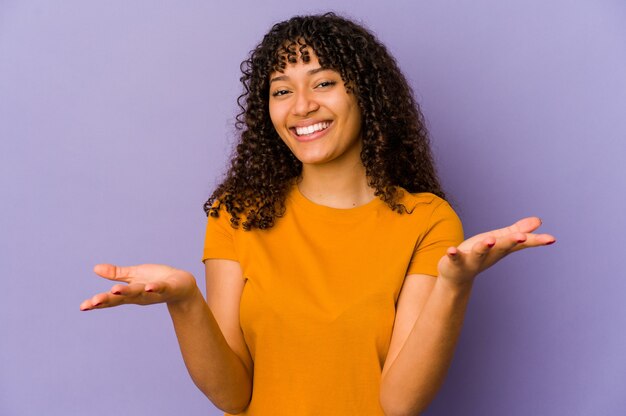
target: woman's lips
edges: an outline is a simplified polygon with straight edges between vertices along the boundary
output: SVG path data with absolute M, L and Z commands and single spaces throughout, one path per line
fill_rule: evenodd
M 332 126 L 334 122 L 323 122 L 319 123 L 316 123 L 309 126 L 309 127 L 322 125 L 326 124 L 326 127 L 320 130 L 307 134 L 298 135 L 295 126 L 289 129 L 292 135 L 297 141 L 302 142 L 307 142 L 315 140 L 325 135 Z M 302 129 L 301 127 L 297 129 Z

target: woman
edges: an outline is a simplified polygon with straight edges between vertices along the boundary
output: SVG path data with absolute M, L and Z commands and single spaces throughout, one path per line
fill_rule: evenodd
M 136 304 L 167 303 L 185 362 L 195 383 L 217 407 L 231 414 L 266 415 L 374 415 L 417 414 L 426 408 L 442 383 L 460 331 L 475 275 L 513 251 L 555 242 L 551 235 L 532 233 L 541 224 L 538 218 L 526 218 L 508 227 L 463 240 L 460 220 L 445 201 L 434 168 L 423 121 L 406 81 L 384 46 L 358 24 L 332 14 L 298 17 L 275 25 L 242 66 L 245 92 L 239 99 L 243 109 L 238 119 L 242 135 L 226 178 L 204 205 L 209 216 L 204 254 L 208 298 L 204 300 L 191 274 L 167 266 L 147 265 L 128 267 L 97 265 L 96 274 L 123 283 L 82 303 L 81 310 Z

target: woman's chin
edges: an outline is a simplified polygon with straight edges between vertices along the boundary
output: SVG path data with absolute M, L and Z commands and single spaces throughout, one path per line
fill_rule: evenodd
M 332 158 L 326 155 L 296 155 L 297 159 L 304 165 L 320 166 L 328 163 L 332 161 Z

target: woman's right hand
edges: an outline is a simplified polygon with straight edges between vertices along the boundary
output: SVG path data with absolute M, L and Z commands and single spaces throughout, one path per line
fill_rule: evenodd
M 84 311 L 112 307 L 124 304 L 148 305 L 159 303 L 165 303 L 172 304 L 184 301 L 191 298 L 198 290 L 195 279 L 191 273 L 164 265 L 148 264 L 126 267 L 121 267 L 109 264 L 99 264 L 94 267 L 95 273 L 104 278 L 121 283 L 113 286 L 109 292 L 99 293 L 81 303 L 80 309 Z

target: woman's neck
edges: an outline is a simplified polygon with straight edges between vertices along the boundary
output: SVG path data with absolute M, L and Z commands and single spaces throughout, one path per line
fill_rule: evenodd
M 368 186 L 364 167 L 359 160 L 350 166 L 329 164 L 319 165 L 304 165 L 301 179 L 298 183 L 299 190 L 306 198 L 317 204 L 334 208 L 347 209 L 366 204 L 373 199 L 375 190 Z

